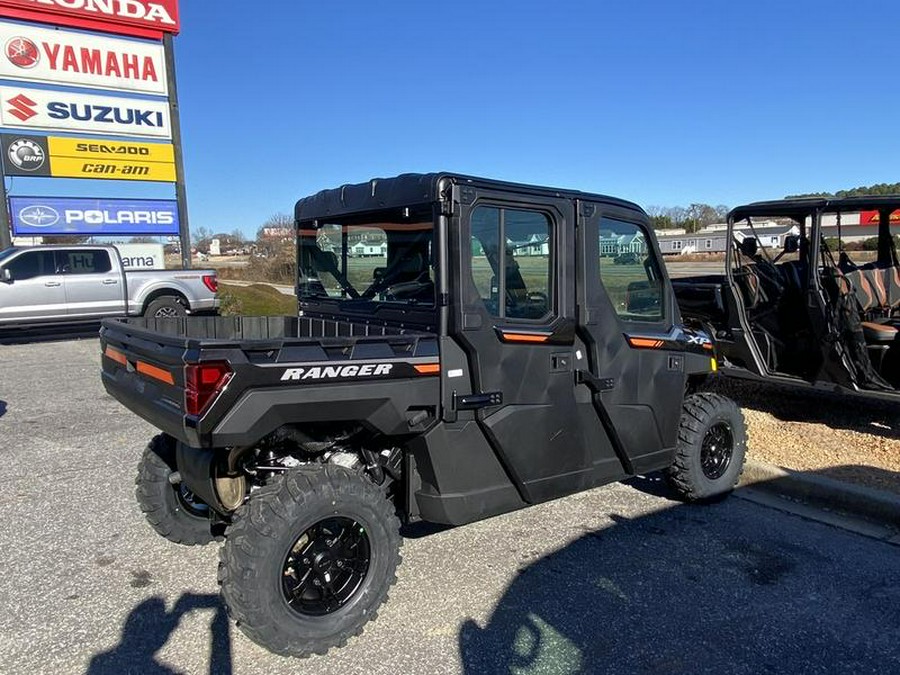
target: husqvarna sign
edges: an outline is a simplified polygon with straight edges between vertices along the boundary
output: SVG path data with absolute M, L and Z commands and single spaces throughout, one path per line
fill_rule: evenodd
M 171 130 L 169 107 L 166 101 L 90 95 L 69 92 L 33 89 L 26 87 L 0 87 L 0 123 L 5 127 L 36 130 L 87 132 L 95 134 L 171 139 Z

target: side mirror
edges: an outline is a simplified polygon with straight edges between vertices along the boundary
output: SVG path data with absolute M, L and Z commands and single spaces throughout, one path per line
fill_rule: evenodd
M 13 277 L 11 271 L 7 268 L 3 268 L 0 272 L 0 281 L 8 284 L 13 282 Z
M 800 247 L 800 239 L 799 235 L 789 235 L 785 237 L 784 244 L 784 251 L 786 254 L 790 254 L 798 252 Z

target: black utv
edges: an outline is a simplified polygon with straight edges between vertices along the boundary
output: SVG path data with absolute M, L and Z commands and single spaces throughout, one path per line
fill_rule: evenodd
M 384 601 L 400 560 L 400 525 L 416 521 L 460 525 L 661 468 L 685 499 L 700 500 L 728 493 L 742 472 L 746 440 L 743 418 L 733 403 L 714 394 L 687 394 L 717 367 L 709 336 L 684 326 L 645 213 L 633 203 L 597 195 L 447 174 L 405 175 L 320 192 L 296 204 L 299 316 L 106 320 L 102 329 L 103 381 L 110 394 L 162 431 L 146 448 L 138 470 L 137 498 L 151 525 L 170 541 L 196 545 L 224 536 L 219 575 L 224 601 L 246 635 L 276 653 L 300 656 L 323 652 L 359 633 Z
M 723 375 L 900 403 L 900 273 L 894 232 L 900 232 L 900 195 L 835 199 L 798 199 L 755 203 L 736 208 L 728 215 L 728 246 L 724 274 L 679 279 L 673 283 L 683 316 L 704 326 L 715 339 Z M 765 246 L 759 233 L 766 224 L 765 232 L 782 231 L 776 246 Z

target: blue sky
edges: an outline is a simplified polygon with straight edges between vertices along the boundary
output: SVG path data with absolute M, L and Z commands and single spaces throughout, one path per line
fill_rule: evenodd
M 759 1 L 745 2 L 529 2 L 315 2 L 308 0 L 181 0 L 182 33 L 175 41 L 191 224 L 221 232 L 240 228 L 250 235 L 273 212 L 290 212 L 295 199 L 320 189 L 408 171 L 450 170 L 511 180 L 563 186 L 617 195 L 646 205 L 727 204 L 897 180 L 899 90 L 895 82 L 900 2 Z M 128 185 L 132 195 L 166 197 L 165 187 Z M 68 181 L 55 191 L 72 194 L 84 184 Z M 91 196 L 112 196 L 118 188 L 111 185 Z

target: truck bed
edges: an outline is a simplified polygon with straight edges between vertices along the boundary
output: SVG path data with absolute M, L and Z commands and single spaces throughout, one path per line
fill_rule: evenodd
M 104 320 L 101 331 L 103 384 L 113 397 L 155 426 L 194 447 L 226 447 L 262 437 L 260 426 L 270 430 L 316 415 L 316 409 L 330 401 L 352 417 L 355 405 L 378 405 L 393 397 L 401 404 L 409 396 L 411 408 L 415 397 L 438 401 L 438 341 L 434 334 L 398 327 L 310 317 L 239 317 L 133 318 Z M 218 364 L 228 372 L 221 387 L 207 407 L 192 415 L 187 410 L 185 396 L 190 376 L 189 366 Z M 405 407 L 385 417 L 384 425 L 396 427 L 404 423 Z M 397 397 L 397 380 L 414 379 L 413 387 L 400 383 L 406 394 Z M 239 419 L 244 405 L 252 407 L 243 426 Z M 379 391 L 390 385 L 391 391 Z

